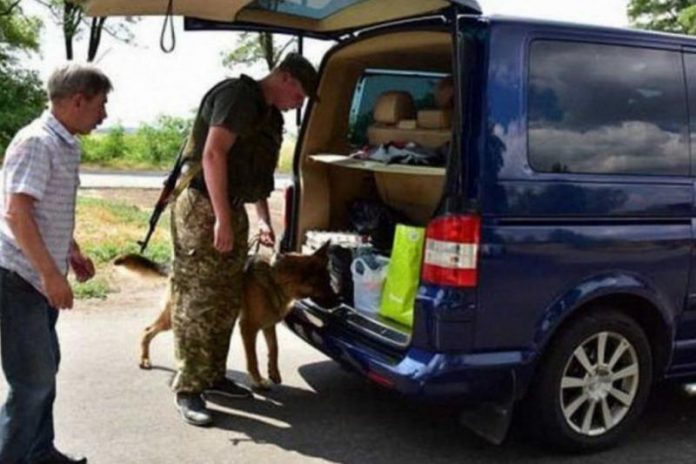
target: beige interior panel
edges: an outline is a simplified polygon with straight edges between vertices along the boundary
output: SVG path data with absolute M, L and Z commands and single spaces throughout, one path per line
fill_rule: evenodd
M 85 11 L 88 16 L 130 16 L 153 15 L 165 15 L 168 5 L 168 0 L 83 0 L 79 2 L 85 5 Z M 221 21 L 233 21 L 240 9 L 249 4 L 253 0 L 174 0 L 172 6 L 174 15 L 188 16 Z
M 361 171 L 314 161 L 308 156 L 320 153 L 348 155 L 352 149 L 348 146 L 349 113 L 355 86 L 366 68 L 380 68 L 450 72 L 451 37 L 448 32 L 420 31 L 387 34 L 359 41 L 333 54 L 325 65 L 318 90 L 321 101 L 316 103 L 308 116 L 306 132 L 300 154 L 300 179 L 302 190 L 299 206 L 298 249 L 307 230 L 343 227 L 347 225 L 346 204 L 356 198 L 381 196 L 384 201 L 403 212 L 418 223 L 425 224 L 438 202 L 442 192 L 444 176 L 424 176 L 387 173 L 383 175 L 368 171 Z M 442 138 L 429 144 L 436 147 L 449 139 L 449 131 L 444 131 Z
M 446 8 L 450 3 L 445 0 L 421 0 L 415 1 L 393 0 L 366 0 L 350 6 L 322 20 L 316 20 L 264 10 L 254 9 L 239 11 L 253 0 L 172 0 L 173 14 L 220 21 L 240 21 L 322 33 L 357 28 L 374 24 L 427 14 Z M 169 3 L 168 0 L 81 0 L 80 3 L 86 4 L 86 13 L 90 16 L 120 16 L 165 15 Z

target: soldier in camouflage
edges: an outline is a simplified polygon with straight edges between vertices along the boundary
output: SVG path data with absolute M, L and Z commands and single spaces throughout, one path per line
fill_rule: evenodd
M 172 319 L 178 368 L 173 384 L 177 397 L 177 406 L 184 420 L 192 425 L 207 425 L 213 422 L 201 394 L 205 392 L 215 392 L 234 397 L 250 396 L 250 392 L 225 377 L 230 337 L 242 303 L 242 273 L 247 254 L 249 226 L 244 203 L 254 203 L 259 217 L 258 230 L 261 244 L 274 246 L 275 238 L 270 219 L 267 198 L 273 190 L 273 177 L 282 141 L 283 119 L 280 112 L 300 107 L 308 96 L 314 96 L 317 83 L 317 72 L 306 59 L 296 54 L 289 54 L 280 65 L 262 80 L 257 81 L 247 76 L 222 81 L 210 90 L 203 99 L 186 146 L 184 154 L 189 169 L 199 170 L 188 186 L 177 198 L 172 211 L 171 231 L 174 250 L 173 270 L 171 279 Z

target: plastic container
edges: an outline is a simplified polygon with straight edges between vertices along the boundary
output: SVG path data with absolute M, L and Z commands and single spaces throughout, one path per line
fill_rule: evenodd
M 389 259 L 378 255 L 372 255 L 368 257 L 359 257 L 354 260 L 351 265 L 351 269 L 353 284 L 353 305 L 358 311 L 376 315 L 380 307 L 382 292 L 387 273 Z

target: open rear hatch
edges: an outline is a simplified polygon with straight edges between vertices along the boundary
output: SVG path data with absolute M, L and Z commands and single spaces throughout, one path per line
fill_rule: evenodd
M 459 89 L 468 88 L 458 73 L 468 66 L 461 66 L 460 59 L 469 60 L 469 54 L 453 32 L 458 26 L 443 22 L 436 30 L 413 30 L 408 27 L 378 29 L 396 22 L 441 16 L 451 19 L 453 14 L 481 15 L 481 8 L 475 0 L 130 0 L 87 0 L 87 13 L 92 16 L 187 15 L 186 28 L 198 30 L 251 30 L 282 33 L 318 38 L 333 39 L 359 34 L 361 40 L 344 42 L 325 57 L 319 91 L 322 101 L 309 112 L 301 133 L 295 162 L 303 192 L 294 191 L 286 200 L 286 218 L 295 218 L 285 225 L 289 240 L 285 249 L 300 250 L 309 230 L 337 231 L 346 230 L 345 205 L 353 199 L 381 198 L 385 203 L 406 213 L 412 223 L 423 227 L 427 226 L 442 195 L 447 172 L 459 172 L 459 167 L 421 168 L 375 165 L 357 166 L 347 157 L 351 152 L 346 135 L 350 132 L 350 114 L 355 91 L 369 74 L 368 68 L 392 69 L 397 73 L 424 76 L 453 74 L 455 93 L 451 124 L 447 129 L 452 152 L 459 153 L 461 132 L 450 128 L 461 127 L 459 114 L 463 104 Z M 410 345 L 413 329 L 374 314 L 365 314 L 346 304 L 333 308 L 320 308 L 309 299 L 297 303 L 307 319 L 321 326 L 326 321 L 333 321 L 368 340 L 400 350 Z M 440 129 L 428 127 L 429 138 Z M 371 28 L 374 33 L 360 34 Z
M 379 24 L 440 13 L 452 5 L 458 6 L 462 14 L 481 14 L 481 8 L 476 0 L 270 0 L 84 0 L 88 16 L 129 16 L 173 14 L 205 21 L 186 21 L 190 28 L 253 30 L 303 35 L 309 37 L 333 39 L 355 31 Z

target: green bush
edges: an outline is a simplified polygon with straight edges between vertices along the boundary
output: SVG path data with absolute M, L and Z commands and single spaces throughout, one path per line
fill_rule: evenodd
M 120 125 L 114 126 L 105 132 L 93 134 L 82 138 L 83 162 L 104 167 L 118 168 L 165 169 L 171 167 L 178 153 L 184 139 L 190 130 L 192 121 L 188 119 L 168 116 L 161 116 L 152 124 L 144 124 L 134 131 L 128 132 Z
M 117 160 L 125 156 L 126 150 L 126 137 L 125 130 L 120 124 L 112 128 L 106 133 L 95 136 L 93 145 L 89 145 L 87 149 L 83 146 L 83 157 L 85 161 L 108 165 Z
M 37 72 L 25 70 L 9 66 L 5 63 L 0 63 L 0 160 L 4 157 L 5 149 L 18 130 L 40 115 L 46 103 L 46 97 L 42 88 L 42 84 Z
M 160 117 L 155 126 L 146 126 L 142 128 L 140 132 L 146 143 L 153 161 L 160 163 L 164 162 L 168 165 L 174 161 L 183 143 L 184 139 L 191 129 L 191 121 L 167 116 Z

